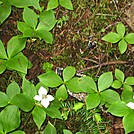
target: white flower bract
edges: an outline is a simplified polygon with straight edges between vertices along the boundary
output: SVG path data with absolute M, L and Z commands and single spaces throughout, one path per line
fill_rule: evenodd
M 130 102 L 125 105 L 132 109 L 134 109 L 134 103 L 132 102 Z
M 47 96 L 47 90 L 43 87 L 41 86 L 39 90 L 38 89 L 38 94 L 40 95 L 35 95 L 34 98 L 36 100 L 40 102 L 41 102 L 41 103 L 46 109 L 49 105 L 51 100 L 52 102 L 54 99 L 54 97 L 53 96 L 48 94 Z

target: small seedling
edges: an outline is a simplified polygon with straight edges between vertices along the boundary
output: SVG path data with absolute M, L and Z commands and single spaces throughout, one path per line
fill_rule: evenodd
M 126 31 L 124 30 L 126 30 L 124 25 L 120 22 L 120 23 L 117 24 L 116 29 L 117 33 L 115 32 L 111 32 L 105 35 L 102 39 L 102 40 L 112 43 L 118 43 L 118 47 L 121 54 L 123 54 L 127 49 L 127 45 L 130 44 L 134 44 L 134 33 L 128 33 L 126 36 L 125 33 Z

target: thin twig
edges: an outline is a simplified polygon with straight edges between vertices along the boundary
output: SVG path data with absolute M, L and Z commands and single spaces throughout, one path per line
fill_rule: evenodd
M 85 68 L 78 71 L 76 72 L 80 73 L 84 71 L 87 71 L 88 70 L 97 68 L 101 66 L 101 67 L 104 66 L 118 64 L 127 64 L 129 62 L 125 61 L 112 61 L 110 62 L 106 62 L 99 65 L 97 65 Z

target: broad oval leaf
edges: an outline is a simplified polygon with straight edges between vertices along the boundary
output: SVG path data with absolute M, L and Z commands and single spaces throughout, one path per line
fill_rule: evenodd
M 111 104 L 117 101 L 120 101 L 120 96 L 119 95 L 116 91 L 109 89 L 107 90 L 106 90 L 100 93 L 101 97 L 102 100 L 110 104 Z
M 117 43 L 121 38 L 117 33 L 111 32 L 107 34 L 102 38 L 102 40 L 112 43 Z
M 121 54 L 123 54 L 127 49 L 127 44 L 125 40 L 123 38 L 118 44 L 119 49 Z
M 7 52 L 9 59 L 16 55 L 17 54 L 25 48 L 26 44 L 26 38 L 24 38 L 21 36 L 15 36 L 11 38 L 8 43 L 7 48 Z
M 57 90 L 56 93 L 56 97 L 58 100 L 62 100 L 63 101 L 67 99 L 68 97 L 68 95 L 65 85 L 61 85 Z
M 0 116 L 0 120 L 2 123 L 5 134 L 6 133 L 10 132 L 16 129 L 20 126 L 20 112 L 18 107 L 13 105 L 8 105 L 6 108 L 1 111 Z
M 133 91 L 133 90 L 132 86 L 131 86 L 127 84 L 123 84 L 123 90 L 126 90 Z
M 133 95 L 134 97 L 134 95 L 133 91 L 125 90 L 124 89 L 121 95 L 122 102 L 123 101 L 127 103 L 132 102 L 134 102 Z
M 73 92 L 77 93 L 82 92 L 83 92 L 81 88 L 78 83 L 79 82 L 79 78 L 75 77 L 73 78 L 65 83 L 65 84 L 70 91 Z
M 112 115 L 120 117 L 125 116 L 130 110 L 131 109 L 127 107 L 125 102 L 123 101 L 117 101 L 119 102 L 115 102 L 111 105 L 110 106 L 107 111 L 111 113 Z
M 6 62 L 8 63 L 6 64 L 8 69 L 11 70 L 15 70 L 22 73 L 27 74 L 28 62 L 27 58 L 21 53 L 18 54 Z
M 35 84 L 33 84 L 29 81 L 24 78 L 23 81 L 22 85 L 22 89 L 23 93 L 28 95 L 28 96 L 33 98 L 37 93 L 36 89 L 34 85 Z
M 5 60 L 0 59 L 0 74 L 2 74 L 6 69 L 6 65 L 7 61 Z
M 124 39 L 130 44 L 134 44 L 134 33 L 130 33 L 126 35 Z
M 131 112 L 130 112 L 126 115 L 124 116 L 123 121 L 123 125 L 125 130 L 125 134 L 126 133 L 134 132 L 134 111 L 133 111 Z
M 123 72 L 121 70 L 117 69 L 115 69 L 115 76 L 119 81 L 123 83 L 124 79 L 124 77 L 125 77 Z
M 122 37 L 124 37 L 125 33 L 125 28 L 124 24 L 120 22 L 119 24 L 118 22 L 116 29 L 118 34 Z
M 76 71 L 75 67 L 71 66 L 66 67 L 63 71 L 63 76 L 64 82 L 68 81 L 75 75 Z
M 11 132 L 10 134 L 25 134 L 25 132 L 20 130 L 16 130 L 18 131 Z
M 28 112 L 31 110 L 32 110 L 32 109 L 34 105 L 35 104 L 34 99 L 33 99 L 27 95 L 25 94 L 20 93 L 20 94 L 15 95 L 10 101 L 10 103 L 15 105 L 22 109 L 23 111 Z
M 57 134 L 56 128 L 49 122 L 48 123 L 44 130 L 43 134 Z
M 7 55 L 3 44 L 1 40 L 0 41 L 0 59 L 7 59 Z
M 112 84 L 112 87 L 116 89 L 117 89 L 121 88 L 122 84 L 119 80 L 114 80 Z
M 45 120 L 46 118 L 46 113 L 43 109 L 42 107 L 37 106 L 33 109 L 32 113 L 33 119 L 36 124 L 38 127 L 39 130 L 41 127 L 41 126 Z M 39 117 L 39 115 L 40 115 L 40 116 Z
M 63 7 L 70 10 L 73 10 L 73 6 L 71 0 L 59 0 L 59 4 Z
M 25 7 L 23 13 L 23 18 L 24 20 L 27 24 L 28 25 L 34 29 L 35 29 L 37 25 L 38 15 L 31 9 L 27 7 Z
M 4 0 L 2 4 L 0 4 L 0 25 L 7 19 L 11 12 L 11 6 L 9 2 L 7 1 L 9 0 Z
M 6 92 L 9 99 L 13 98 L 15 95 L 20 93 L 20 89 L 18 84 L 14 81 L 12 83 L 8 85 Z
M 98 82 L 98 88 L 100 92 L 108 88 L 112 85 L 113 81 L 113 77 L 112 72 L 107 72 L 105 73 L 104 73 L 99 77 Z
M 51 107 L 43 109 L 45 110 L 46 114 L 52 118 L 55 118 L 62 119 L 61 114 L 59 110 L 57 108 L 49 106 Z
M 72 134 L 72 132 L 70 130 L 64 129 L 63 130 L 63 134 Z
M 88 76 L 84 76 L 80 78 L 78 82 L 78 83 L 81 88 L 83 92 L 92 93 L 97 92 L 97 89 L 95 81 L 93 80 L 94 79 Z
M 8 97 L 4 92 L 0 91 L 0 107 L 6 107 L 4 106 L 8 105 L 8 99 L 9 101 Z
M 46 30 L 38 30 L 36 31 L 35 31 L 37 35 L 40 39 L 42 39 L 47 43 L 48 43 L 52 44 L 53 40 L 53 35 L 51 34 L 52 33 Z
M 57 8 L 59 4 L 58 0 L 51 0 L 48 2 L 47 9 L 48 10 Z
M 61 78 L 53 71 L 49 71 L 49 72 L 44 73 L 46 74 L 40 74 L 42 75 L 38 76 L 39 80 L 45 85 L 49 87 L 56 87 L 62 84 L 63 83 Z
M 92 109 L 96 107 L 100 104 L 100 98 L 99 94 L 95 93 L 93 94 L 89 94 L 86 98 L 86 108 L 87 110 Z
M 130 76 L 131 77 L 127 77 L 125 81 L 126 84 L 130 85 L 134 85 L 134 77 Z
M 23 37 L 31 37 L 35 35 L 34 30 L 35 29 L 33 29 L 24 22 L 22 22 L 18 21 L 17 24 L 17 26 L 18 30 L 22 32 L 23 33 Z
M 37 30 L 45 30 L 49 31 L 52 30 L 52 27 L 53 29 L 56 23 L 57 22 L 55 18 L 54 12 L 55 11 L 51 10 L 46 11 L 46 10 L 42 12 L 41 13 L 39 17 L 40 19 L 40 23 L 38 25 Z
M 40 10 L 41 10 L 39 3 L 39 0 L 8 0 L 10 4 L 20 8 L 23 8 L 27 6 L 33 6 L 35 9 Z

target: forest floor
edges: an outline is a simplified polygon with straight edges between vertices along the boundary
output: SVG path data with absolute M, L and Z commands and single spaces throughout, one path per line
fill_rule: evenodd
M 78 73 L 83 73 L 97 79 L 102 73 L 109 71 L 113 71 L 117 68 L 123 71 L 126 77 L 129 76 L 134 76 L 134 46 L 129 45 L 127 50 L 122 56 L 120 53 L 117 44 L 113 44 L 102 41 L 101 38 L 109 32 L 111 31 L 115 31 L 115 27 L 118 22 L 122 22 L 125 26 L 128 32 L 134 32 L 134 3 L 130 0 L 119 0 L 117 3 L 117 0 L 72 0 L 74 8 L 73 11 L 66 10 L 59 6 L 55 11 L 56 18 L 58 21 L 58 23 L 52 31 L 54 36 L 54 40 L 53 45 L 47 44 L 43 41 L 37 41 L 32 43 L 27 41 L 27 46 L 23 52 L 28 58 L 32 62 L 33 66 L 28 72 L 27 79 L 34 83 L 38 82 L 37 76 L 43 72 L 42 67 L 43 63 L 46 62 L 53 64 L 53 70 L 57 67 L 65 68 L 67 66 L 71 65 L 76 67 Z M 92 120 L 93 126 L 86 134 L 124 134 L 121 118 L 117 118 L 111 115 L 101 111 L 101 113 L 103 120 L 100 124 L 94 121 L 90 117 L 90 121 Z M 17 29 L 17 21 L 22 19 L 21 13 L 24 10 L 13 7 L 12 13 L 2 26 L 1 29 L 1 39 L 5 45 L 5 48 L 9 39 L 20 32 Z M 87 116 L 82 113 L 83 108 L 82 110 L 75 114 L 69 115 L 68 121 L 56 121 L 56 125 L 57 129 L 66 128 L 70 130 L 74 133 L 78 131 L 81 127 L 82 130 L 89 128 L 89 121 L 81 118 Z M 21 83 L 21 79 L 19 77 L 16 72 L 5 71 L 0 77 L 0 90 L 2 89 L 4 91 L 11 81 L 15 80 L 19 83 Z M 36 126 L 32 123 L 32 119 L 31 115 L 25 114 L 21 114 L 25 118 L 29 117 L 28 119 L 22 122 L 21 127 L 27 134 L 34 134 L 37 130 Z M 70 97 L 73 101 L 78 101 L 74 98 Z

